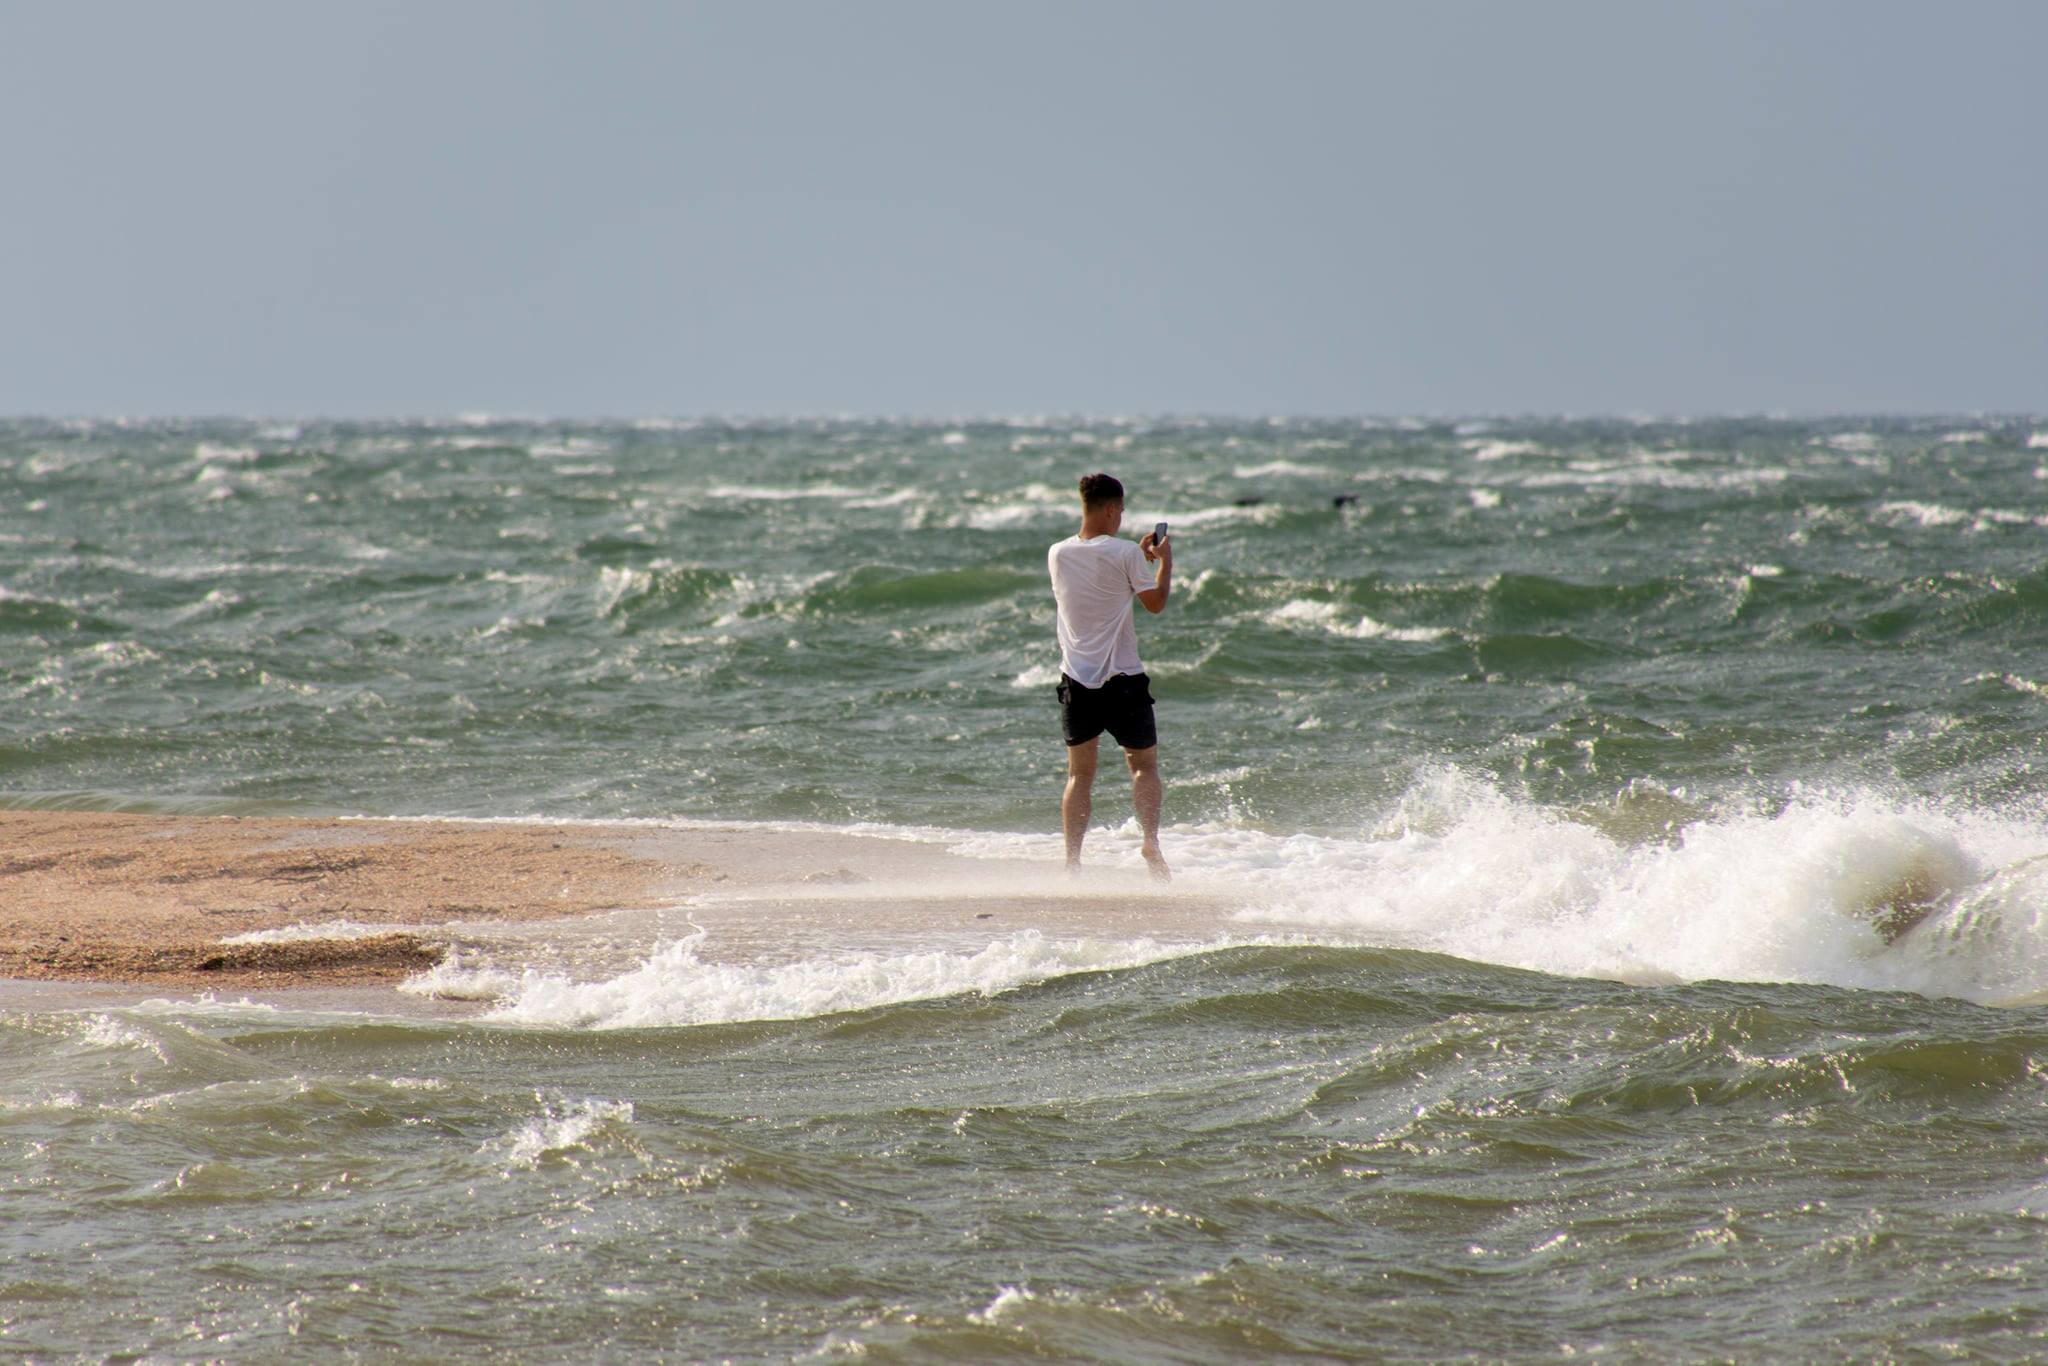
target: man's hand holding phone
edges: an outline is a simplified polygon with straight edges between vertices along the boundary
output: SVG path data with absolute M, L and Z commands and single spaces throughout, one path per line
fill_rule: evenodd
M 1144 551 L 1148 562 L 1164 558 L 1170 565 L 1171 559 L 1171 551 L 1167 544 L 1168 532 L 1168 522 L 1159 520 L 1151 534 L 1141 542 L 1141 547 Z

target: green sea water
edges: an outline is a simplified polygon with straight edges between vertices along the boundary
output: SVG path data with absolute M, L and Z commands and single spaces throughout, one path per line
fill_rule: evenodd
M 886 832 L 975 854 L 1054 858 L 1061 776 L 1045 546 L 1073 529 L 1075 478 L 1100 467 L 1125 480 L 1132 526 L 1172 522 L 1180 579 L 1166 614 L 1139 622 L 1160 715 L 1169 856 L 1191 884 L 1256 886 L 1226 943 L 1007 936 L 729 962 L 699 938 L 666 944 L 630 970 L 451 964 L 476 1008 L 170 1001 L 0 988 L 0 1347 L 34 1360 L 1099 1360 L 2029 1360 L 2048 1355 L 2048 1013 L 2047 420 L 546 422 L 444 422 L 0 422 L 0 804 L 13 807 L 743 822 L 763 836 L 819 826 Z M 1103 789 L 1091 858 L 1136 862 L 1119 792 Z M 1904 899 L 1921 919 L 1892 943 L 1876 923 Z
M 2042 455 L 2030 423 L 1188 423 L 471 424 L 8 424 L 0 429 L 0 637 L 9 723 L 0 771 L 8 792 L 378 812 L 871 820 L 1017 830 L 1039 827 L 1061 756 L 1051 734 L 1045 544 L 1072 529 L 1077 473 L 1110 466 L 1129 484 L 1132 525 L 1171 520 L 1184 581 L 1171 614 L 1145 623 L 1144 652 L 1162 691 L 1178 819 L 1242 818 L 1339 834 L 1372 817 L 1422 763 L 1447 763 L 1540 801 L 1603 800 L 1634 779 L 1715 795 L 1856 782 L 1995 803 L 2039 794 Z

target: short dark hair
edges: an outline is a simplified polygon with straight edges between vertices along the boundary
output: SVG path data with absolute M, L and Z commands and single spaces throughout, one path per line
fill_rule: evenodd
M 1105 473 L 1098 472 L 1085 475 L 1079 481 L 1080 494 L 1085 508 L 1094 509 L 1110 503 L 1122 503 L 1126 495 L 1120 481 Z

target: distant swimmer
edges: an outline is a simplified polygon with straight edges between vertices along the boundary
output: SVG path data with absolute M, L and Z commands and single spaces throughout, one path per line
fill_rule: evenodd
M 1063 675 L 1057 689 L 1068 756 L 1068 773 L 1062 803 L 1067 868 L 1076 870 L 1091 813 L 1099 737 L 1105 730 L 1122 746 L 1132 778 L 1134 808 L 1143 833 L 1142 854 L 1156 879 L 1171 877 L 1157 839 L 1163 792 L 1158 769 L 1157 735 L 1149 681 L 1140 664 L 1131 603 L 1134 599 L 1155 615 L 1165 608 L 1170 592 L 1172 553 L 1164 522 L 1135 543 L 1118 538 L 1124 510 L 1124 486 L 1106 473 L 1093 473 L 1079 480 L 1083 516 L 1078 534 L 1051 546 L 1048 564 L 1056 605 L 1056 632 Z

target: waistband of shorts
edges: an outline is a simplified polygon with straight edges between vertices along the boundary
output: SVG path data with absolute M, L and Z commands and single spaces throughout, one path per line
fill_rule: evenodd
M 1149 674 L 1143 670 L 1133 674 L 1117 673 L 1106 676 L 1101 683 L 1092 688 L 1062 671 L 1061 679 L 1075 687 L 1088 691 L 1096 691 L 1120 679 L 1149 681 Z

